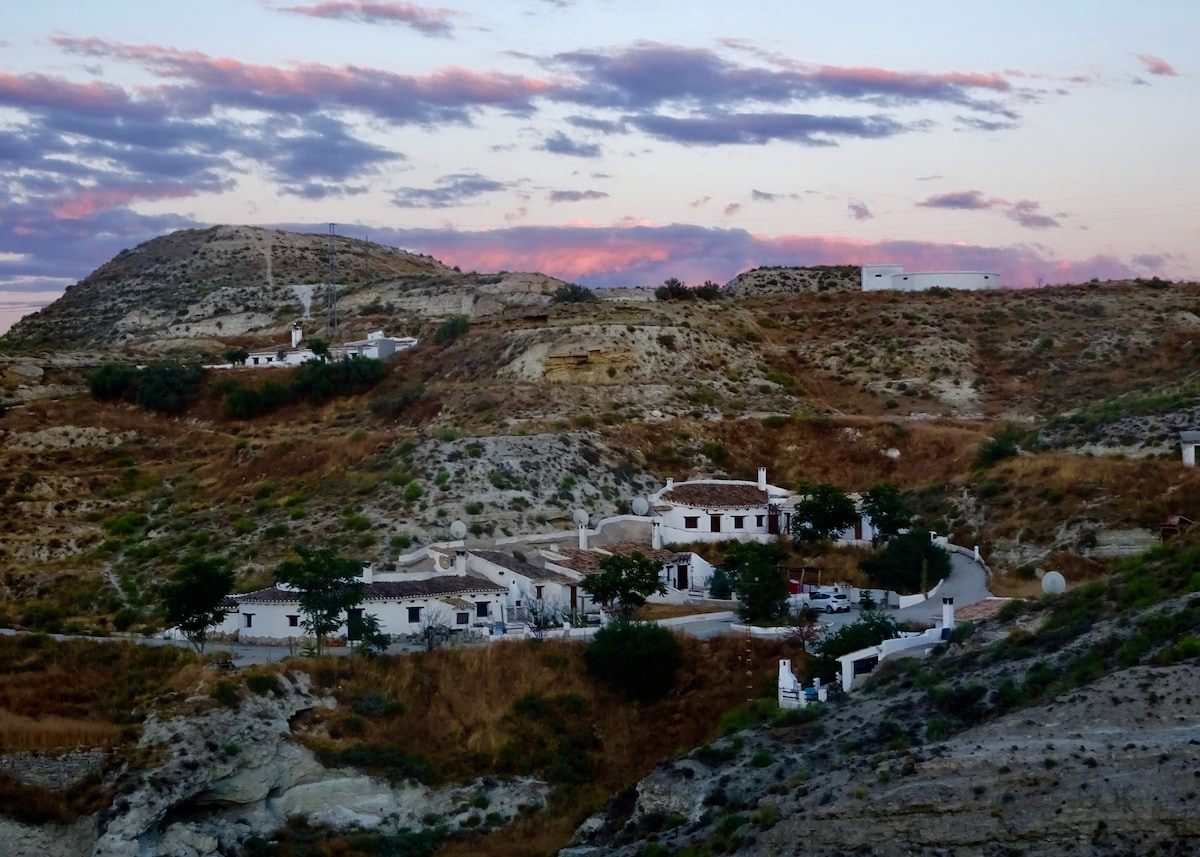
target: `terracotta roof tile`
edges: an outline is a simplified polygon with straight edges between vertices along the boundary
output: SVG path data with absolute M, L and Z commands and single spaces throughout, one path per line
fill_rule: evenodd
M 660 496 L 660 500 L 696 508 L 712 509 L 717 508 L 749 508 L 767 506 L 769 494 L 752 483 L 691 482 L 677 485 Z
M 556 561 L 561 565 L 586 575 L 599 571 L 601 562 L 609 555 L 630 556 L 637 553 L 661 563 L 672 561 L 676 555 L 675 551 L 653 548 L 643 543 L 626 541 L 606 546 L 603 553 L 597 551 L 568 548 L 561 551 L 566 560 Z
M 364 584 L 364 601 L 395 600 L 475 593 L 486 594 L 504 593 L 504 587 L 480 576 L 470 575 L 440 575 L 420 580 L 382 581 Z M 239 596 L 238 601 L 245 603 L 282 603 L 298 601 L 298 592 L 282 590 L 274 586 Z

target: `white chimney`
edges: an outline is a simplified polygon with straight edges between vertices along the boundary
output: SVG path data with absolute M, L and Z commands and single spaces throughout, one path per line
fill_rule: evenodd
M 363 565 L 362 570 L 362 582 L 365 584 L 373 583 L 373 563 L 368 563 Z
M 662 546 L 661 520 L 659 518 L 655 518 L 652 522 L 652 548 L 661 550 Z
M 587 550 L 588 548 L 587 524 L 580 524 L 578 527 L 578 546 L 580 550 Z
M 302 340 L 303 332 L 301 324 L 298 321 L 293 324 L 291 331 L 291 347 L 296 348 Z
M 455 563 L 455 572 L 458 574 L 466 574 L 467 570 L 467 555 L 465 549 L 460 548 L 456 550 Z
M 953 630 L 954 626 L 954 601 L 953 597 L 943 597 L 942 602 L 942 631 Z
M 758 467 L 758 489 L 765 491 L 767 488 L 767 469 L 764 467 Z

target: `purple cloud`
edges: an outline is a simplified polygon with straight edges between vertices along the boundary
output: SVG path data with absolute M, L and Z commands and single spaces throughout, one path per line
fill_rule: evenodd
M 321 2 L 305 5 L 277 7 L 282 11 L 315 18 L 348 20 L 371 24 L 399 24 L 407 26 L 427 36 L 444 37 L 451 35 L 453 28 L 450 19 L 463 14 L 449 9 L 424 7 L 409 3 L 380 0 L 373 2 L 366 0 L 325 0 Z
M 1057 228 L 1061 225 L 1056 219 L 1040 212 L 1040 203 L 1030 200 L 1021 200 L 1012 204 L 1005 215 L 1025 227 L 1034 229 Z
M 551 203 L 588 201 L 604 199 L 609 197 L 609 193 L 592 190 L 582 191 L 564 190 L 550 192 L 548 198 Z
M 477 173 L 459 173 L 440 177 L 436 183 L 437 187 L 429 188 L 401 187 L 393 194 L 393 204 L 402 208 L 444 208 L 466 203 L 486 194 L 509 189 L 510 185 L 502 182 L 487 178 Z
M 851 216 L 857 221 L 863 221 L 872 219 L 874 215 L 866 204 L 859 201 L 852 201 L 848 203 L 848 209 Z
M 554 97 L 583 104 L 627 110 L 650 110 L 666 105 L 710 111 L 743 103 L 787 103 L 830 98 L 890 106 L 919 103 L 948 103 L 1016 118 L 1013 112 L 990 97 L 1010 95 L 1014 87 L 1003 75 L 970 73 L 909 73 L 869 67 L 818 66 L 789 62 L 783 67 L 768 68 L 742 65 L 726 60 L 712 50 L 641 41 L 632 47 L 605 51 L 576 51 L 561 53 L 546 61 L 549 66 L 576 74 L 579 82 L 562 86 Z M 975 93 L 988 93 L 989 99 L 981 100 Z
M 1055 218 L 1041 212 L 1041 204 L 1035 201 L 1026 199 L 1015 202 L 1009 202 L 1001 198 L 987 197 L 979 190 L 968 190 L 935 195 L 915 204 L 920 207 L 960 210 L 984 210 L 996 208 L 1006 208 L 1005 216 L 1027 228 L 1036 229 L 1056 228 L 1061 225 Z
M 816 147 L 837 146 L 837 137 L 867 138 L 881 138 L 905 132 L 912 128 L 883 116 L 861 117 L 817 116 L 802 114 L 726 114 L 683 118 L 654 115 L 626 117 L 627 122 L 653 137 L 686 145 L 765 144 L 775 140 L 784 140 L 802 145 Z
M 599 145 L 579 142 L 572 140 L 560 131 L 545 139 L 537 148 L 551 153 L 586 158 L 595 158 L 601 156 L 602 150 Z
M 951 192 L 935 195 L 915 204 L 919 207 L 974 210 L 991 208 L 995 204 L 994 200 L 988 199 L 978 190 Z

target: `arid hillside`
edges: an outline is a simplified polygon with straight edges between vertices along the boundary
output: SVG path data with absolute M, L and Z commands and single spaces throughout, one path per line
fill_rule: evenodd
M 381 559 L 446 536 L 448 523 L 462 518 L 479 539 L 565 527 L 575 507 L 597 518 L 622 511 L 670 477 L 752 475 L 763 465 L 776 485 L 829 481 L 851 491 L 889 480 L 903 488 L 928 527 L 983 547 L 1000 571 L 1054 566 L 1089 575 L 1104 558 L 1147 544 L 1166 514 L 1200 514 L 1197 472 L 1179 465 L 1177 430 L 1197 427 L 1200 285 L 1137 281 L 1006 292 L 864 293 L 847 288 L 853 269 L 757 268 L 713 300 L 556 299 L 562 283 L 536 274 L 460 274 L 429 258 L 337 238 L 340 327 L 330 337 L 322 305 L 328 237 L 221 227 L 158 238 L 117 258 L 0 340 L 1 496 L 7 527 L 0 540 L 5 619 L 20 624 L 153 624 L 155 588 L 188 550 L 228 550 L 246 587 L 262 581 L 293 543 L 320 541 L 366 559 Z M 223 358 L 228 349 L 280 343 L 297 317 L 308 335 L 344 340 L 374 329 L 417 334 L 422 343 L 390 361 L 386 378 L 366 391 L 291 399 L 256 416 L 229 408 L 230 391 L 287 387 L 299 370 L 208 369 L 197 395 L 171 415 L 91 398 L 86 379 L 103 364 Z M 980 444 L 999 431 L 1020 455 L 977 467 Z

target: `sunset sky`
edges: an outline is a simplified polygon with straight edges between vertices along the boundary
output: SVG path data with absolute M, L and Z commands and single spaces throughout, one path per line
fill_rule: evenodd
M 992 270 L 1012 287 L 1138 276 L 1200 280 L 1200 100 L 1194 63 L 1200 6 L 1195 0 L 1057 2 L 960 0 L 710 3 L 703 0 L 450 0 L 446 6 L 370 0 L 52 0 L 4 7 L 0 38 L 0 332 L 122 250 L 174 229 L 233 222 L 344 234 L 423 252 L 466 270 L 535 270 L 587 285 L 656 285 L 672 275 L 694 285 L 762 265 L 898 263 L 912 270 Z

